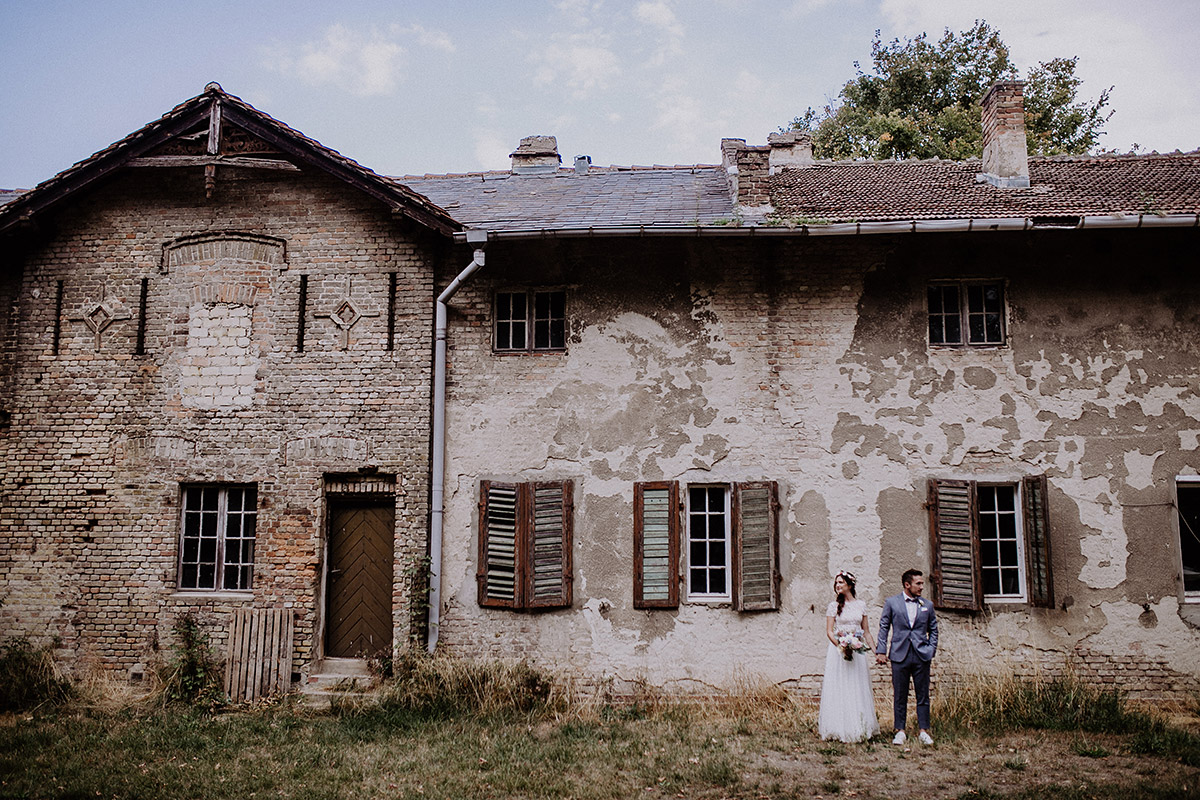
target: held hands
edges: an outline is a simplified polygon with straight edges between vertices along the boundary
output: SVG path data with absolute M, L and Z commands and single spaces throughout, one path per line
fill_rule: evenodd
M 881 665 L 887 663 L 887 658 L 886 654 L 881 653 L 877 653 L 875 657 L 876 663 Z

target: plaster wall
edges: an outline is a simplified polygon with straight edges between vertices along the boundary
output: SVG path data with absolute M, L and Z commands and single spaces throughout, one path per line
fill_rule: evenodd
M 567 241 L 489 246 L 488 265 L 455 299 L 452 311 L 442 643 L 460 653 L 528 657 L 600 684 L 638 682 L 698 689 L 752 678 L 815 689 L 824 666 L 824 612 L 837 569 L 853 570 L 876 623 L 879 607 L 907 566 L 931 567 L 925 483 L 934 477 L 1002 481 L 1047 474 L 1056 609 L 991 604 L 982 614 L 942 613 L 941 677 L 983 670 L 1060 671 L 1069 663 L 1083 675 L 1153 697 L 1194 688 L 1200 673 L 1196 633 L 1182 600 L 1173 479 L 1200 470 L 1196 351 L 1200 283 L 1183 265 L 1195 233 L 1130 231 L 754 240 Z M 684 602 L 675 610 L 633 609 L 633 483 L 667 479 L 690 483 L 779 480 L 781 603 L 779 612 L 740 613 L 727 606 Z M 574 606 L 539 614 L 480 608 L 476 600 L 479 480 L 574 479 Z M 1006 283 L 1008 339 L 1002 348 L 932 348 L 927 344 L 926 288 L 931 279 L 999 279 Z M 496 354 L 490 344 L 492 292 L 524 287 L 566 288 L 570 339 L 565 353 Z

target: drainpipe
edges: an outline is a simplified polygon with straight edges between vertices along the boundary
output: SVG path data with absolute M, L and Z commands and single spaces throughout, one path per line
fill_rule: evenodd
M 427 651 L 433 653 L 439 636 L 445 467 L 446 353 L 448 303 L 470 276 L 485 265 L 484 247 L 488 237 L 487 230 L 467 230 L 466 242 L 475 247 L 473 259 L 439 296 L 436 301 L 432 440 L 432 491 L 430 533 L 430 566 Z

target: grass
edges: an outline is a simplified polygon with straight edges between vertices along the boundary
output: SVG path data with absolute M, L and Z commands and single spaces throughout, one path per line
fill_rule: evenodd
M 412 657 L 397 659 L 394 677 L 376 702 L 342 705 L 331 714 L 308 711 L 287 702 L 213 714 L 210 707 L 150 703 L 103 711 L 75 703 L 0 719 L 0 797 L 211 798 L 422 798 L 500 797 L 601 799 L 634 797 L 748 797 L 778 799 L 814 795 L 858 796 L 867 784 L 937 771 L 927 759 L 941 751 L 988 752 L 995 746 L 978 741 L 992 735 L 972 715 L 995 719 L 1001 698 L 1006 712 L 1023 702 L 1009 686 L 1000 694 L 954 697 L 959 716 L 946 719 L 959 732 L 936 750 L 903 752 L 890 747 L 819 742 L 811 710 L 800 711 L 776 688 L 743 681 L 737 692 L 703 702 L 685 702 L 647 687 L 630 703 L 611 704 L 573 692 L 570 684 L 525 664 Z M 1082 710 L 1077 713 L 1107 732 L 1073 731 L 1075 755 L 1103 758 L 1086 750 L 1112 748 L 1169 759 L 1140 762 L 1161 769 L 1128 776 L 1134 784 L 1052 787 L 1055 798 L 1136 798 L 1148 786 L 1161 797 L 1188 796 L 1187 784 L 1170 777 L 1175 761 L 1193 751 L 1195 736 L 1142 719 L 1123 709 L 1098 721 Z M 994 759 L 995 774 L 1020 775 L 1011 794 L 998 794 L 984 783 L 963 797 L 1034 798 L 1035 773 L 1023 747 L 1005 761 Z M 1091 704 L 1097 698 L 1076 692 L 1076 701 Z
M 1089 687 L 1070 677 L 1050 680 L 1022 680 L 1009 676 L 988 676 L 980 675 L 943 690 L 934 711 L 941 735 L 994 734 L 1018 730 L 1051 730 L 1127 736 L 1130 752 L 1178 760 L 1187 766 L 1200 767 L 1200 736 L 1168 725 L 1163 719 L 1130 708 L 1116 691 L 1104 691 Z M 1078 754 L 1098 758 L 1108 755 L 1100 745 L 1080 744 Z

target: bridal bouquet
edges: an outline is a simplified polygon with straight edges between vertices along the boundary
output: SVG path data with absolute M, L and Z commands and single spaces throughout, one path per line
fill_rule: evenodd
M 844 659 L 848 661 L 852 660 L 855 652 L 866 652 L 868 648 L 860 635 L 852 632 L 840 633 L 838 639 L 838 647 L 842 654 Z

